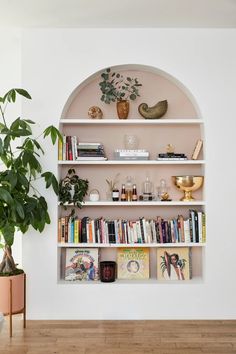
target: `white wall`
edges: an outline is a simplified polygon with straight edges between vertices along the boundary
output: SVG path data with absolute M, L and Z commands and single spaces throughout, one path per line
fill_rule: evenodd
M 188 87 L 197 100 L 206 123 L 205 132 L 207 159 L 206 185 L 207 195 L 207 240 L 205 274 L 204 282 L 197 284 L 159 284 L 143 285 L 137 284 L 61 285 L 57 285 L 57 261 L 56 242 L 57 226 L 56 197 L 50 192 L 48 196 L 52 223 L 41 236 L 32 232 L 23 238 L 23 260 L 28 279 L 28 318 L 35 319 L 199 319 L 236 318 L 235 295 L 236 288 L 234 276 L 236 269 L 234 250 L 236 245 L 234 200 L 236 193 L 235 181 L 236 177 L 234 158 L 235 145 L 236 113 L 235 103 L 236 91 L 236 49 L 234 44 L 236 40 L 236 30 L 154 29 L 106 29 L 74 30 L 32 30 L 24 32 L 22 52 L 22 86 L 30 91 L 33 97 L 32 103 L 24 107 L 25 116 L 39 122 L 42 128 L 50 124 L 58 125 L 63 106 L 71 92 L 80 82 L 99 69 L 114 65 L 130 63 L 146 64 L 162 69 L 175 77 Z M 56 150 L 45 142 L 44 146 L 47 154 L 44 163 L 45 167 L 57 173 Z
M 16 30 L 0 30 L 1 42 L 0 65 L 0 95 L 1 97 L 9 90 L 14 87 L 21 87 L 21 35 L 20 31 L 16 29 Z M 13 105 L 9 105 L 6 112 L 6 117 L 8 123 L 20 116 L 21 112 L 21 100 L 17 99 L 16 103 Z M 21 234 L 17 232 L 15 239 L 13 247 L 13 251 L 15 262 L 19 264 L 19 267 L 21 267 L 22 251 L 22 245 Z M 0 249 L 0 260 L 2 256 L 2 251 Z M 2 167 L 0 163 L 0 171 Z

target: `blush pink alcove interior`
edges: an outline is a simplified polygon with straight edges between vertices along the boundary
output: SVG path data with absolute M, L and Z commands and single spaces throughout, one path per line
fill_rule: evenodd
M 83 125 L 71 124 L 62 126 L 63 135 L 77 135 L 80 142 L 103 142 L 108 159 L 113 159 L 113 149 L 124 149 L 124 134 L 132 134 L 137 135 L 140 149 L 147 149 L 150 153 L 150 159 L 155 160 L 158 153 L 166 152 L 166 146 L 170 143 L 174 145 L 176 153 L 185 153 L 190 159 L 197 140 L 203 138 L 203 133 L 201 125 L 146 125 L 126 125 L 122 124 L 116 125 Z M 111 70 L 126 76 L 137 78 L 142 85 L 139 90 L 140 96 L 135 101 L 131 101 L 128 119 L 145 119 L 138 113 L 138 106 L 144 102 L 151 106 L 162 100 L 168 100 L 168 110 L 163 119 L 189 119 L 196 119 L 201 118 L 195 99 L 184 85 L 170 75 L 156 68 L 143 65 L 128 64 L 111 67 Z M 138 194 L 142 192 L 142 183 L 148 175 L 154 185 L 154 192 L 157 192 L 157 188 L 160 183 L 160 179 L 165 178 L 168 184 L 171 200 L 179 200 L 184 194 L 175 188 L 171 180 L 172 175 L 204 175 L 203 165 L 153 165 L 93 165 L 73 166 L 81 178 L 89 178 L 89 190 L 98 189 L 100 194 L 100 200 L 106 200 L 107 185 L 105 179 L 113 179 L 118 172 L 119 178 L 118 189 L 125 182 L 127 176 L 132 176 L 137 186 Z M 66 102 L 61 119 L 88 119 L 88 109 L 92 106 L 99 106 L 103 113 L 103 119 L 118 119 L 115 103 L 106 104 L 101 101 L 101 93 L 99 86 L 103 69 L 89 77 L 74 90 Z M 78 211 L 79 217 L 88 216 L 92 218 L 98 217 L 135 219 L 141 216 L 148 218 L 155 218 L 158 214 L 164 218 L 175 217 L 180 214 L 187 218 L 189 207 L 159 207 L 155 206 L 125 207 L 121 206 L 111 207 L 86 207 Z M 193 274 L 202 276 L 202 252 L 200 248 L 193 248 Z M 116 250 L 101 249 L 101 260 L 116 260 Z M 151 276 L 156 277 L 155 264 L 156 249 L 150 249 L 151 265 Z M 203 200 L 203 188 L 193 193 L 196 200 Z M 70 166 L 60 166 L 59 175 L 63 178 Z M 61 208 L 59 212 L 59 217 L 69 213 Z M 198 159 L 203 159 L 203 152 Z M 202 207 L 194 207 L 199 211 Z

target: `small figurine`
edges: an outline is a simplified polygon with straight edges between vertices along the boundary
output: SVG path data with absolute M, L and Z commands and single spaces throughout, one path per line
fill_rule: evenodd
M 168 154 L 174 154 L 174 146 L 172 144 L 168 144 L 166 148 L 167 155 Z
M 93 119 L 102 119 L 103 115 L 103 114 L 102 110 L 98 107 L 97 106 L 93 106 L 89 108 L 88 112 L 88 116 Z

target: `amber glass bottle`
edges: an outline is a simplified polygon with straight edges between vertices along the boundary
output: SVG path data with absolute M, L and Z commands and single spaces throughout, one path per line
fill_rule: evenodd
M 137 189 L 135 184 L 133 184 L 132 195 L 132 201 L 137 201 L 138 200 L 137 195 Z

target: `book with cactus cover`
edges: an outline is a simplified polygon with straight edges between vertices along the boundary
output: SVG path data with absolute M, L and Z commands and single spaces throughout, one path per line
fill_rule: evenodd
M 118 250 L 117 259 L 118 279 L 149 279 L 149 248 L 122 248 Z
M 188 247 L 177 247 L 173 248 L 170 247 L 166 248 L 157 248 L 157 274 L 158 280 L 187 280 L 191 279 L 191 249 Z
M 93 281 L 99 279 L 98 264 L 98 248 L 66 248 L 66 257 L 65 276 L 65 280 L 72 281 Z

